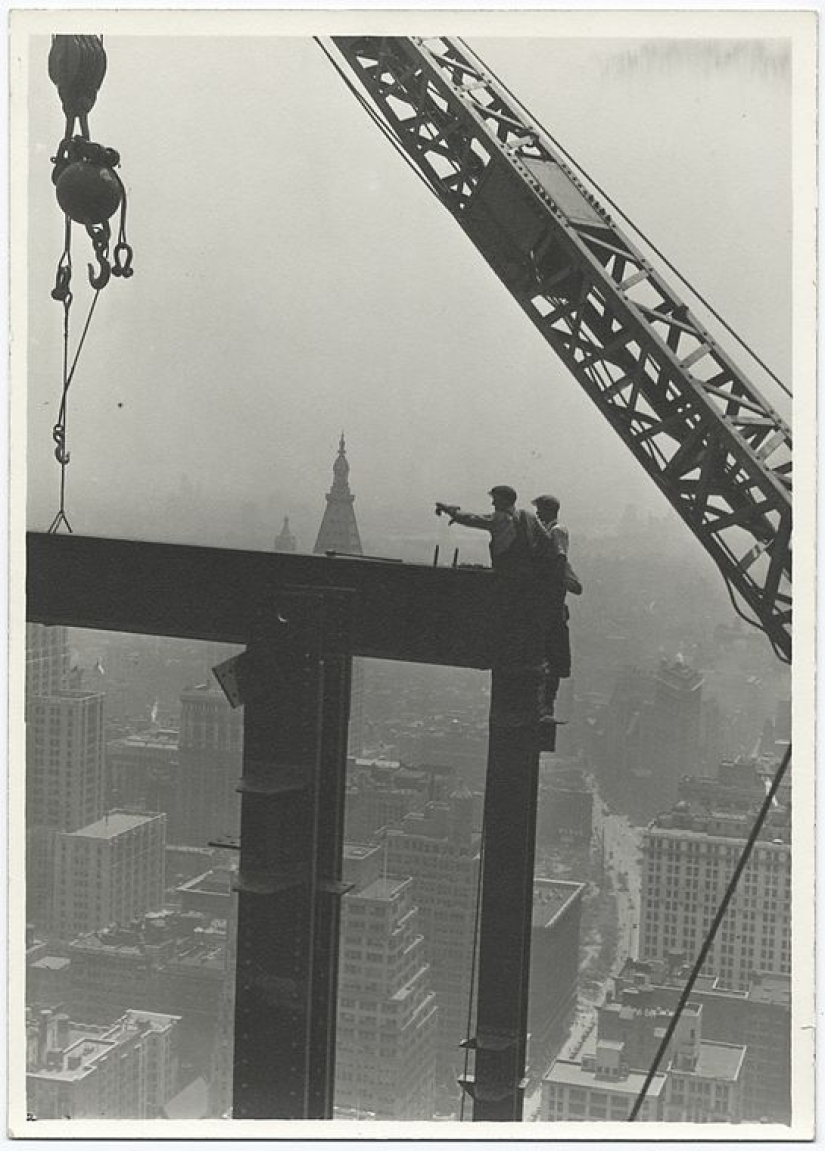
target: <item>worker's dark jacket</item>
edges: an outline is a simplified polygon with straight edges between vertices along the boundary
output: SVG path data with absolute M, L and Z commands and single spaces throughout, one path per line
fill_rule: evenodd
M 499 649 L 512 646 L 524 655 L 524 662 L 542 663 L 547 660 L 546 635 L 564 609 L 564 582 L 565 560 L 555 550 L 548 534 L 538 518 L 530 512 L 521 510 L 480 515 L 458 511 L 453 514 L 453 520 L 463 525 L 489 531 L 491 535 L 490 550 L 493 569 L 499 578 L 498 613 L 500 628 Z

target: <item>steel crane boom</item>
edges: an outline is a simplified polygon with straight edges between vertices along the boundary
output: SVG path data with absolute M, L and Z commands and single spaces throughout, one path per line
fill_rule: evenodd
M 376 112 L 436 194 L 714 560 L 732 593 L 738 593 L 783 660 L 791 656 L 791 432 L 788 426 L 602 206 L 556 146 L 472 51 L 455 38 L 379 37 L 332 37 L 334 44 L 362 84 Z

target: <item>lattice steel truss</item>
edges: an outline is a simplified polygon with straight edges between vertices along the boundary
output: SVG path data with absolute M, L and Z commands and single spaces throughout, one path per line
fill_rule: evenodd
M 357 75 L 382 120 L 548 342 L 710 554 L 728 584 L 749 607 L 783 659 L 791 659 L 791 435 L 789 427 L 736 366 L 681 299 L 622 232 L 554 146 L 471 51 L 451 38 L 333 37 L 334 44 Z

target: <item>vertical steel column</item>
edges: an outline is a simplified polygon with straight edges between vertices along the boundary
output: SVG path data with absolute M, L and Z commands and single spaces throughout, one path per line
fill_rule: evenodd
M 325 654 L 323 660 L 323 685 L 322 750 L 317 809 L 317 858 L 318 875 L 315 932 L 314 988 L 310 1058 L 313 1071 L 309 1083 L 309 1116 L 332 1118 L 333 1110 L 341 898 L 349 886 L 342 883 L 348 729 L 351 699 L 352 659 L 350 648 L 353 591 L 325 591 L 325 602 L 328 608 L 335 604 L 336 652 L 345 647 L 347 654 Z M 331 641 L 329 609 L 325 630 L 325 642 Z
M 340 848 L 348 710 L 349 656 L 323 657 L 331 629 L 346 627 L 341 618 L 345 597 L 335 593 L 296 591 L 278 598 L 278 606 L 239 662 L 239 682 L 245 706 L 237 944 L 233 1117 L 238 1118 L 331 1118 L 332 1111 Z
M 492 674 L 488 761 L 484 816 L 484 853 L 481 912 L 474 1073 L 465 1088 L 473 1097 L 473 1121 L 521 1121 L 523 1110 L 538 779 L 540 748 L 552 749 L 556 729 L 551 725 L 548 739 L 540 739 L 537 703 L 542 647 L 536 603 L 527 590 L 501 586 L 499 594 L 500 631 Z

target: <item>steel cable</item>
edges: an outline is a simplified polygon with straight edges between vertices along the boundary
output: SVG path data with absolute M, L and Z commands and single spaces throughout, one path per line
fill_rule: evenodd
M 485 843 L 484 826 L 483 820 L 481 833 L 474 917 L 473 942 L 468 1002 L 464 1063 L 464 1076 L 466 1081 L 469 1067 L 469 1056 L 472 1025 L 472 1016 L 475 988 L 475 981 L 479 938 L 480 910 Z M 462 1087 L 459 1118 L 459 1122 L 464 1120 L 466 1089 Z
M 672 1038 L 679 1020 L 711 948 L 759 834 L 778 791 L 791 757 L 791 744 L 789 744 L 762 803 L 738 862 L 680 996 L 667 1029 L 632 1108 L 628 1121 L 635 1121 L 645 1101 L 647 1094 Z

